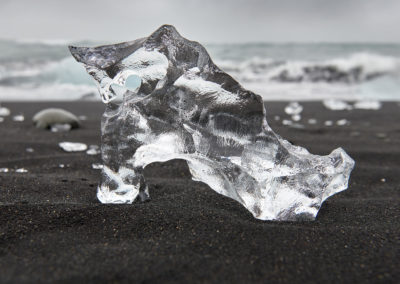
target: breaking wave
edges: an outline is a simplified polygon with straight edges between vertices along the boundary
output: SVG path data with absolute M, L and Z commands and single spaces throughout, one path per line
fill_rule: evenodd
M 285 61 L 269 59 L 255 58 L 239 63 L 231 61 L 223 61 L 219 62 L 219 66 L 227 72 L 232 74 L 241 81 L 250 82 L 259 81 L 296 82 L 316 82 L 339 83 L 352 84 L 365 82 L 389 74 L 399 74 L 400 70 L 400 62 L 399 58 L 368 53 L 355 53 L 350 56 L 341 58 L 319 61 Z
M 382 100 L 400 100 L 400 50 L 398 45 L 381 47 L 377 46 L 355 47 L 323 45 L 303 45 L 295 46 L 261 44 L 255 45 L 222 45 L 207 47 L 212 57 L 218 66 L 231 75 L 245 87 L 263 96 L 264 100 L 317 100 L 329 98 L 338 98 L 348 100 L 370 98 Z M 92 80 L 81 65 L 76 63 L 69 53 L 65 44 L 56 42 L 16 42 L 0 40 L 0 100 L 40 100 L 44 99 L 59 100 L 66 100 L 86 98 L 98 98 L 96 88 Z M 302 50 L 302 53 L 297 53 L 293 57 L 293 50 Z M 311 55 L 319 53 L 315 58 Z

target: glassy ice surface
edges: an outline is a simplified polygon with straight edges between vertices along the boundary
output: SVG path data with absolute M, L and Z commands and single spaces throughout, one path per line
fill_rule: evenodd
M 10 110 L 8 108 L 4 107 L 3 108 L 0 104 L 0 116 L 6 116 L 10 115 Z
M 341 119 L 339 120 L 335 123 L 339 126 L 343 126 L 349 124 L 349 121 L 346 119 Z
M 163 162 L 173 159 L 182 159 L 186 161 L 194 180 L 203 182 L 217 192 L 236 200 L 248 209 L 256 218 L 264 220 L 283 220 L 314 219 L 324 200 L 336 193 L 346 189 L 354 162 L 340 147 L 325 157 L 311 154 L 305 149 L 291 144 L 272 131 L 266 119 L 266 111 L 261 97 L 246 89 L 215 65 L 201 44 L 182 38 L 172 26 L 162 26 L 149 37 L 118 44 L 91 48 L 70 46 L 70 50 L 77 61 L 83 63 L 86 69 L 96 82 L 102 99 L 107 104 L 102 120 L 102 157 L 104 166 L 102 170 L 102 182 L 98 189 L 97 198 L 104 203 L 131 203 L 136 200 L 145 200 L 149 198 L 149 192 L 143 173 L 144 167 L 155 162 Z
M 88 150 L 85 152 L 89 155 L 97 155 L 101 153 L 100 148 L 99 146 L 95 145 L 90 145 Z
M 303 110 L 303 106 L 302 106 L 297 102 L 290 102 L 285 108 L 284 110 L 289 116 L 290 114 L 293 121 L 297 121 L 301 120 L 301 116 L 300 114 Z
M 323 104 L 327 109 L 334 110 L 351 110 L 352 108 L 352 106 L 348 103 L 344 101 L 340 100 L 333 99 L 329 99 L 327 100 L 323 100 Z
M 75 152 L 86 151 L 87 149 L 87 145 L 83 143 L 71 142 L 62 142 L 58 144 L 64 151 L 69 152 Z
M 67 132 L 71 130 L 71 125 L 66 123 L 67 124 L 53 124 L 50 129 L 52 133 L 53 132 Z
M 15 115 L 13 118 L 13 121 L 19 122 L 23 122 L 25 119 L 24 115 L 20 114 L 19 115 Z
M 92 163 L 92 168 L 98 170 L 103 169 L 103 165 L 99 163 L 94 163 L 93 165 Z
M 370 101 L 359 101 L 354 104 L 354 108 L 359 109 L 377 110 L 381 108 L 382 105 L 381 102 L 377 101 L 372 101 L 372 100 Z

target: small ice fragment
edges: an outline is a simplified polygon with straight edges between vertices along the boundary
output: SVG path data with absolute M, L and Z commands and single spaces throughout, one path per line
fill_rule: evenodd
M 66 132 L 71 130 L 71 125 L 69 124 L 55 124 L 51 126 L 51 132 Z
M 297 115 L 301 113 L 303 111 L 303 107 L 297 102 L 291 102 L 284 109 L 287 114 L 293 116 L 293 115 Z
M 0 116 L 0 123 L 4 121 L 4 118 Z
M 34 152 L 34 149 L 29 147 L 30 148 L 26 148 L 26 152 L 30 153 Z
M 282 119 L 282 124 L 285 125 L 291 125 L 294 123 L 290 120 L 284 119 L 283 121 Z
M 301 115 L 297 114 L 293 115 L 292 116 L 292 120 L 295 121 L 300 121 L 301 119 Z
M 78 152 L 87 150 L 87 145 L 82 143 L 70 142 L 63 142 L 59 143 L 59 145 L 64 151 L 69 152 Z
M 88 150 L 85 152 L 89 155 L 96 155 L 100 154 L 100 150 L 99 146 L 95 145 L 90 145 Z
M 18 173 L 26 173 L 29 171 L 27 169 L 23 168 L 18 168 L 20 169 L 16 169 L 15 172 Z
M 94 163 L 93 165 L 92 163 L 92 168 L 95 169 L 100 170 L 98 169 L 103 169 L 103 165 L 99 163 Z
M 327 121 L 325 121 L 324 124 L 326 126 L 332 126 L 333 124 L 333 122 L 329 120 Z
M 10 115 L 10 110 L 8 108 L 4 107 L 1 107 L 0 105 L 0 116 L 6 116 Z
M 350 122 L 346 119 L 341 119 L 339 120 L 335 123 L 339 126 L 343 126 L 349 123 Z
M 15 115 L 13 118 L 13 121 L 18 122 L 23 122 L 25 119 L 24 115 L 20 114 L 19 115 Z
M 316 124 L 317 122 L 317 120 L 313 118 L 309 119 L 308 118 L 308 123 L 311 124 Z
M 323 104 L 327 109 L 334 110 L 351 110 L 352 108 L 352 106 L 346 102 L 344 101 L 332 99 L 326 99 L 328 100 L 323 100 Z
M 9 169 L 7 168 L 0 168 L 0 173 L 8 173 L 9 171 Z
M 299 123 L 294 123 L 290 125 L 289 126 L 289 127 L 299 129 L 304 129 L 305 128 L 304 125 L 303 125 Z
M 59 168 L 64 168 L 66 166 L 63 164 L 59 164 Z
M 385 133 L 377 133 L 374 135 L 378 138 L 382 139 L 387 138 L 387 134 Z
M 78 119 L 83 121 L 87 120 L 87 116 L 83 115 L 80 115 L 79 117 L 78 115 Z
M 279 121 L 280 120 L 280 116 L 276 115 L 275 117 L 274 115 L 274 120 Z
M 385 178 L 381 178 L 380 182 L 381 181 L 383 183 L 387 182 L 386 181 L 386 179 Z
M 373 110 L 377 110 L 381 108 L 382 103 L 378 101 L 374 101 L 371 100 L 367 101 L 359 101 L 355 103 L 354 104 L 354 108 L 358 109 Z

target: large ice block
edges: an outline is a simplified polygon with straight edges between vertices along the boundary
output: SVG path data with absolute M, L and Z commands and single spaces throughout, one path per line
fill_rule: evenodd
M 92 48 L 71 46 L 70 51 L 77 61 L 83 63 L 90 75 L 95 79 L 102 99 L 107 106 L 102 119 L 102 155 L 104 166 L 102 170 L 102 181 L 96 197 L 103 203 L 131 203 L 136 200 L 145 200 L 149 198 L 149 193 L 143 173 L 144 167 L 155 162 L 163 162 L 173 159 L 182 159 L 186 161 L 194 180 L 203 182 L 212 189 L 241 203 L 259 220 L 283 220 L 314 219 L 324 200 L 336 193 L 346 189 L 354 162 L 340 147 L 327 156 L 311 155 L 306 149 L 293 145 L 272 131 L 266 120 L 266 111 L 261 97 L 246 89 L 214 64 L 204 47 L 198 43 L 183 38 L 173 26 L 164 25 L 148 37 L 129 42 Z

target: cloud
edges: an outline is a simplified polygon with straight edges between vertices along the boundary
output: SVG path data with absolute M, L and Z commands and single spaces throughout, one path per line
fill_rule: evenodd
M 400 35 L 396 28 L 400 26 L 398 14 L 400 10 L 400 1 L 392 0 L 381 1 L 375 0 L 366 1 L 362 0 L 241 0 L 151 0 L 146 1 L 120 0 L 70 0 L 66 1 L 56 0 L 33 0 L 6 1 L 2 0 L 0 8 L 0 35 L 7 38 L 52 39 L 62 39 L 79 40 L 83 39 L 102 40 L 127 40 L 148 35 L 159 26 L 166 23 L 175 25 L 181 33 L 189 38 L 204 42 L 290 41 L 375 41 L 400 42 Z

